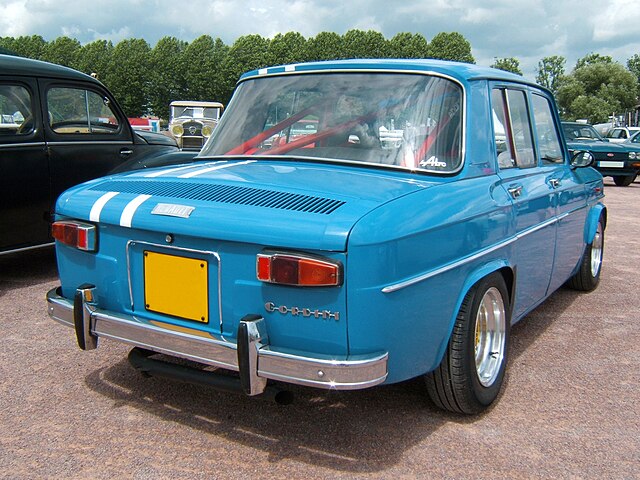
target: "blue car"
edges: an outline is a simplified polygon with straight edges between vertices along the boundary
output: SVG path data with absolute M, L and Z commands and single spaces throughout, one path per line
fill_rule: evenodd
M 61 286 L 48 292 L 49 315 L 74 330 L 80 349 L 95 349 L 100 338 L 133 345 L 129 360 L 146 374 L 207 384 L 225 390 L 289 401 L 286 384 L 351 391 L 423 376 L 427 393 L 439 408 L 472 415 L 486 409 L 499 394 L 507 364 L 510 328 L 564 284 L 585 292 L 596 288 L 600 279 L 607 212 L 603 202 L 603 177 L 590 166 L 594 158 L 586 151 L 569 156 L 552 94 L 518 75 L 473 65 L 431 60 L 353 60 L 279 66 L 248 72 L 240 78 L 234 96 L 213 135 L 193 164 L 145 169 L 98 179 L 68 190 L 58 199 L 54 227 Z M 211 366 L 238 374 L 222 375 L 200 367 Z
M 625 187 L 631 185 L 635 180 L 640 172 L 640 149 L 638 145 L 628 141 L 616 143 L 602 137 L 592 125 L 575 122 L 562 122 L 564 133 L 570 153 L 574 151 L 588 151 L 594 158 L 594 167 L 604 176 L 612 176 L 615 185 Z

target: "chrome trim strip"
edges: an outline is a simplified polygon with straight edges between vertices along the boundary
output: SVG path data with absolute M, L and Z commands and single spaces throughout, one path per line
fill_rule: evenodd
M 278 350 L 272 346 L 262 345 L 258 350 L 258 373 L 259 377 L 325 389 L 350 390 L 370 387 L 383 383 L 387 376 L 388 352 L 378 353 L 353 357 L 330 358 L 312 354 L 293 354 Z M 91 313 L 91 334 L 163 353 L 238 372 L 237 344 L 214 336 L 204 337 L 182 332 L 164 329 L 147 323 L 142 319 L 132 316 L 118 314 L 97 308 Z M 68 327 L 73 327 L 73 302 L 59 295 L 56 288 L 47 293 L 49 316 L 54 320 Z
M 23 143 L 18 142 L 14 143 L 0 144 L 0 149 L 8 148 L 23 147 L 46 146 L 46 142 L 33 142 Z
M 133 145 L 133 142 L 129 141 L 93 140 L 89 140 L 85 141 L 51 141 L 47 142 L 47 145 L 52 146 L 64 146 L 87 145 L 102 145 L 106 144 L 113 145 Z M 96 135 L 95 133 L 93 134 L 85 134 L 88 135 Z M 69 134 L 61 134 L 64 135 L 71 135 Z
M 50 242 L 52 243 L 47 243 L 45 244 L 28 247 L 26 247 L 15 249 L 3 251 L 0 252 L 0 255 L 4 255 L 22 252 L 39 249 L 42 248 L 55 246 L 55 242 Z
M 133 217 L 139 206 L 151 197 L 151 195 L 142 194 L 144 195 L 139 195 L 127 204 L 122 213 L 119 224 L 123 227 L 132 228 L 132 221 Z
M 143 241 L 129 240 L 126 245 L 126 256 L 128 283 L 131 309 L 134 310 L 133 290 L 131 272 L 131 260 L 130 247 L 137 245 L 143 245 L 165 250 L 172 250 L 199 255 L 206 255 L 213 256 L 216 260 L 218 264 L 218 310 L 220 329 L 221 333 L 223 328 L 222 312 L 221 267 L 221 257 L 217 252 L 200 250 L 153 243 Z
M 120 193 L 111 191 L 102 195 L 94 204 L 91 209 L 90 213 L 89 220 L 95 222 L 99 222 L 100 215 L 102 210 L 108 201 Z
M 476 260 L 481 257 L 490 254 L 519 240 L 529 235 L 558 222 L 563 218 L 569 215 L 569 213 L 565 213 L 557 217 L 554 217 L 533 227 L 523 231 L 508 239 L 495 245 L 479 251 L 472 255 L 452 263 L 443 266 L 407 280 L 386 286 L 380 290 L 384 293 L 391 293 L 423 281 Z

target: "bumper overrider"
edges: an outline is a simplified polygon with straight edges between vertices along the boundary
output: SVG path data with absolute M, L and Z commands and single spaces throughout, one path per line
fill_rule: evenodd
M 342 390 L 362 389 L 380 384 L 387 378 L 387 352 L 337 358 L 313 354 L 306 355 L 287 353 L 269 345 L 265 319 L 258 315 L 246 315 L 239 323 L 236 342 L 220 337 L 205 337 L 180 331 L 169 330 L 146 322 L 134 316 L 122 314 L 101 309 L 95 302 L 95 286 L 82 284 L 76 291 L 74 299 L 70 300 L 62 296 L 59 288 L 52 289 L 47 295 L 49 317 L 62 324 L 74 328 L 80 349 L 86 350 L 97 349 L 98 337 L 105 337 L 155 352 L 183 358 L 225 369 L 238 372 L 242 391 L 249 395 L 258 395 L 265 391 L 267 379 L 320 388 Z

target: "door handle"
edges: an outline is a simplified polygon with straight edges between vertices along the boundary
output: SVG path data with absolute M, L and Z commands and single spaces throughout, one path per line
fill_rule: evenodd
M 123 156 L 128 156 L 132 154 L 133 152 L 133 150 L 132 149 L 128 149 L 124 148 L 120 150 L 120 155 Z
M 508 188 L 508 191 L 512 198 L 516 199 L 520 197 L 522 193 L 523 187 L 522 185 L 517 185 Z

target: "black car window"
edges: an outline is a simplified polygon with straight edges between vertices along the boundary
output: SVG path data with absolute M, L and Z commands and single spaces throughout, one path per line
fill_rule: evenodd
M 0 136 L 19 136 L 29 134 L 34 130 L 34 126 L 31 96 L 28 90 L 23 86 L 7 84 L 0 84 Z
M 545 163 L 561 163 L 564 161 L 560 140 L 554 122 L 552 107 L 547 99 L 539 95 L 534 94 L 532 97 L 532 103 L 536 133 L 536 139 L 541 159 Z
M 100 95 L 95 92 L 78 88 L 54 87 L 47 92 L 47 104 L 49 125 L 54 132 L 60 134 L 114 134 L 118 132 L 119 126 L 117 118 L 110 106 L 109 99 Z

